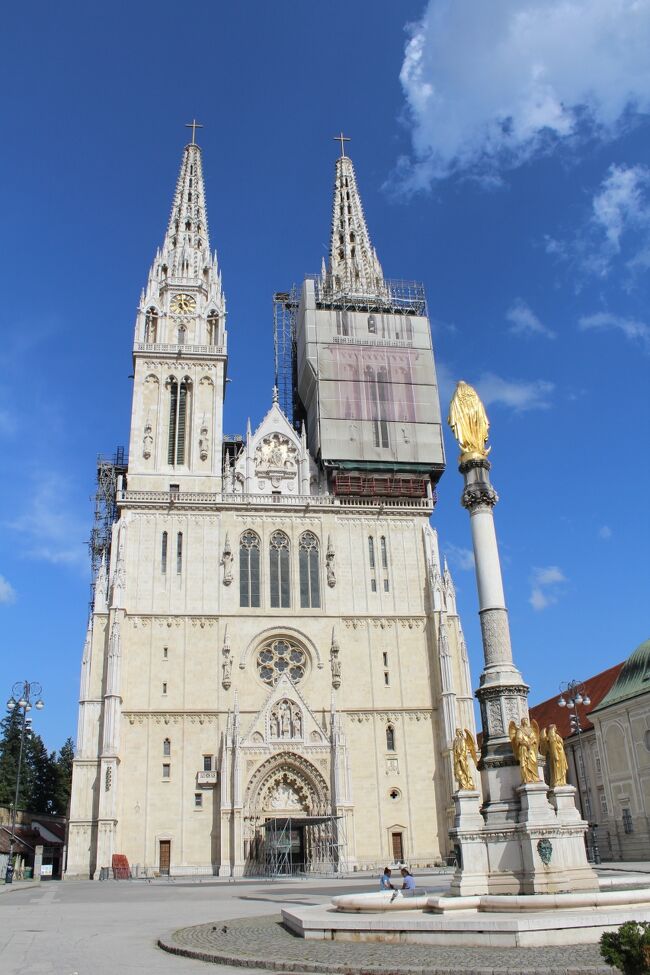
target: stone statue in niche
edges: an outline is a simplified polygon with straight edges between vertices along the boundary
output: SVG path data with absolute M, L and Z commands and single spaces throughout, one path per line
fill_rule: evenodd
M 199 454 L 201 461 L 207 461 L 209 454 L 209 436 L 208 427 L 204 417 L 200 430 L 199 443 Z
M 332 544 L 330 535 L 328 537 L 328 541 L 326 553 L 326 573 L 328 586 L 331 588 L 335 587 L 336 583 L 335 564 L 335 551 Z
M 332 678 L 332 686 L 335 690 L 339 688 L 341 684 L 341 676 L 340 647 L 336 638 L 335 630 L 333 628 L 330 652 L 330 662 Z
M 226 534 L 222 556 L 220 564 L 224 567 L 223 582 L 224 586 L 228 586 L 232 583 L 233 577 L 233 555 L 228 534 Z
M 269 725 L 270 729 L 270 737 L 273 739 L 290 739 L 301 738 L 303 733 L 303 722 L 301 710 L 298 706 L 285 699 L 277 703 L 271 712 Z
M 222 666 L 222 682 L 224 689 L 228 690 L 231 685 L 232 659 L 229 648 L 224 648 L 223 654 L 224 656 L 224 660 Z
M 285 703 L 281 713 L 281 734 L 282 738 L 291 738 L 291 718 L 289 706 Z
M 143 444 L 143 459 L 149 459 L 152 455 L 153 445 L 152 426 L 148 418 L 144 426 Z
M 297 447 L 286 437 L 278 433 L 273 433 L 262 440 L 255 449 L 255 467 L 258 477 L 262 475 L 289 478 L 295 477 L 297 472 Z

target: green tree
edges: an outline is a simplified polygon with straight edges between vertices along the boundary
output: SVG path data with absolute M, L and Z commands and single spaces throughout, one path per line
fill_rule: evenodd
M 29 777 L 29 812 L 51 815 L 56 813 L 56 796 L 58 783 L 56 753 L 48 753 L 45 744 L 39 735 L 31 732 L 26 743 L 27 758 L 26 765 L 26 770 Z
M 14 802 L 19 759 L 21 731 L 22 727 L 22 717 L 17 708 L 7 713 L 0 723 L 0 804 L 9 805 Z M 18 804 L 18 808 L 25 808 L 28 795 L 26 784 L 27 779 L 21 778 L 21 786 Z
M 59 752 L 57 764 L 56 814 L 61 815 L 67 815 L 68 811 L 71 791 L 72 771 L 74 756 L 74 746 L 72 738 L 68 737 Z

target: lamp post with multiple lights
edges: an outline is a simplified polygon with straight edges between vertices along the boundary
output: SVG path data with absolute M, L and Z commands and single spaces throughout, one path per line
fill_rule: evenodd
M 19 798 L 23 753 L 26 733 L 31 723 L 28 713 L 33 707 L 40 711 L 45 706 L 42 697 L 42 688 L 39 682 L 19 681 L 13 685 L 11 696 L 7 703 L 7 708 L 10 712 L 18 708 L 18 714 L 22 717 L 21 724 L 20 743 L 15 795 L 12 813 L 12 823 L 8 858 L 5 877 L 5 884 L 12 884 L 14 871 L 13 858 L 13 850 L 15 842 L 15 836 L 17 809 Z
M 578 706 L 582 705 L 586 708 L 592 703 L 583 683 L 573 680 L 560 685 L 561 695 L 557 702 L 559 707 L 566 707 L 571 710 L 570 719 L 571 734 L 577 734 L 586 789 L 587 807 L 594 864 L 601 864 L 601 859 L 597 839 L 596 824 L 593 820 L 594 811 L 593 796 L 590 777 L 586 762 L 582 738 L 583 730 Z M 578 787 L 580 791 L 580 775 L 578 769 Z

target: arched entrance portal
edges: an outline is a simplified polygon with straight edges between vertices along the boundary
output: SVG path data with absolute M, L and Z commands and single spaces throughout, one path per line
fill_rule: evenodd
M 247 786 L 244 805 L 244 838 L 245 872 L 250 875 L 270 875 L 337 871 L 340 857 L 334 848 L 339 846 L 337 820 L 332 814 L 329 789 L 323 776 L 313 764 L 297 753 L 283 752 L 270 758 L 255 770 Z

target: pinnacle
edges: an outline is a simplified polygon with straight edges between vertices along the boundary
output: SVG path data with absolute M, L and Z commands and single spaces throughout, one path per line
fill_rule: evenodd
M 342 156 L 336 161 L 329 266 L 324 281 L 333 292 L 374 296 L 384 294 L 386 290 L 382 269 L 370 239 L 357 186 L 353 163 L 349 156 Z

